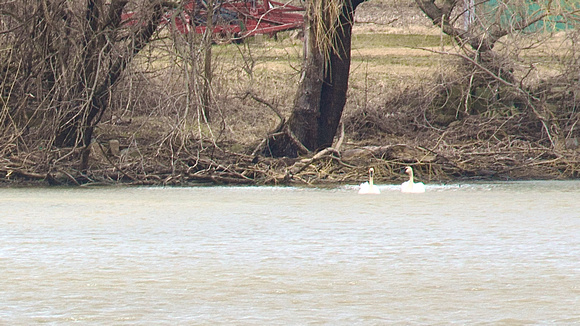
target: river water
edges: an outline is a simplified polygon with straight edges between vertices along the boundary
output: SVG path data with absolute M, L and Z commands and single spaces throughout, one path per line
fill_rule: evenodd
M 545 182 L 527 182 L 428 186 L 425 194 L 401 194 L 396 186 L 381 186 L 381 195 L 358 195 L 354 185 L 328 189 L 269 187 L 145 188 L 66 188 L 0 189 L 0 325 L 50 324 L 113 325 L 463 325 L 580 325 L 580 181 Z

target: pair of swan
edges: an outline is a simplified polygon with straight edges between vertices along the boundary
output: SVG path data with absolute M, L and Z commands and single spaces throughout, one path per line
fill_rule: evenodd
M 401 192 L 406 193 L 425 193 L 425 185 L 421 182 L 414 182 L 413 170 L 409 165 L 405 169 L 405 173 L 409 175 L 409 180 L 405 182 L 401 185 Z M 369 181 L 361 184 L 359 190 L 359 194 L 380 194 L 379 188 L 373 183 L 374 169 L 370 167 L 369 172 Z

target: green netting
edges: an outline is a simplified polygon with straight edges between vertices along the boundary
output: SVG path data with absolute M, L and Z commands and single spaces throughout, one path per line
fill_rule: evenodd
M 509 26 L 515 26 L 526 19 L 533 20 L 547 13 L 548 15 L 524 30 L 529 32 L 542 31 L 556 31 L 574 28 L 576 22 L 580 20 L 580 0 L 488 0 L 482 7 L 477 9 L 477 16 L 488 24 L 493 23 L 500 24 L 502 28 L 509 28 Z

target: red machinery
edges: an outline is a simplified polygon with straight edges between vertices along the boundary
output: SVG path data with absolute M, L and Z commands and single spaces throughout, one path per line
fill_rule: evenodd
M 281 31 L 303 28 L 303 14 L 304 8 L 269 0 L 214 0 L 213 29 L 213 34 L 233 39 L 240 39 L 259 34 L 273 35 Z M 182 11 L 173 10 L 164 15 L 162 23 L 177 29 L 180 33 L 188 33 L 192 31 L 200 34 L 206 32 L 207 6 L 205 0 L 191 0 L 184 5 Z M 128 24 L 138 23 L 132 11 L 123 15 L 123 20 Z

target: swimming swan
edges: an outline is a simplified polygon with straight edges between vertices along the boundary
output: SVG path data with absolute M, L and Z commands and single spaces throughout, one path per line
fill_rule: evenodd
M 405 173 L 409 175 L 409 180 L 405 182 L 401 185 L 401 192 L 408 193 L 424 193 L 425 191 L 425 185 L 421 182 L 414 183 L 413 169 L 409 166 L 408 165 L 405 169 Z
M 378 187 L 373 183 L 374 169 L 370 167 L 369 172 L 369 181 L 364 183 L 360 184 L 359 194 L 380 194 L 380 191 Z

